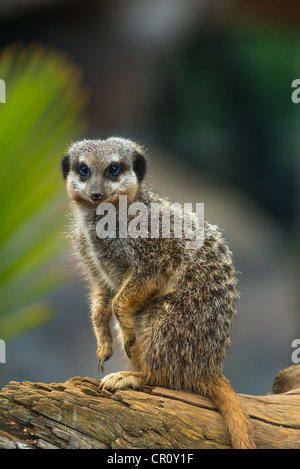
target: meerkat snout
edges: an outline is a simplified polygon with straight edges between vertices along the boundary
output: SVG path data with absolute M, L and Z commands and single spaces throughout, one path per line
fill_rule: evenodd
M 100 200 L 104 197 L 104 194 L 103 193 L 95 192 L 91 192 L 91 199 L 95 201 Z

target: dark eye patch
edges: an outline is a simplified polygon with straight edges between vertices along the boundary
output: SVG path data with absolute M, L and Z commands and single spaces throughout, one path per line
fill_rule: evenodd
M 83 163 L 78 165 L 78 171 L 80 175 L 84 177 L 88 177 L 90 174 L 90 170 L 87 165 L 86 165 Z
M 122 170 L 122 165 L 119 163 L 112 163 L 105 171 L 105 176 L 110 179 L 112 180 L 116 179 Z

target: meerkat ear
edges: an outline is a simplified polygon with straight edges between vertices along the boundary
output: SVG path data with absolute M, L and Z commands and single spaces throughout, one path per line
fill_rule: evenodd
M 133 164 L 133 169 L 137 177 L 138 182 L 141 183 L 145 176 L 146 170 L 146 161 L 145 157 L 141 154 L 140 153 L 136 153 L 134 157 Z
M 64 180 L 66 180 L 68 174 L 70 170 L 70 158 L 68 154 L 64 156 L 61 162 L 62 171 Z

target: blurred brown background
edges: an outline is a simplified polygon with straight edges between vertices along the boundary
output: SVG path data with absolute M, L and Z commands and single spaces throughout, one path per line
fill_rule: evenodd
M 260 394 L 270 392 L 273 379 L 279 370 L 291 364 L 292 340 L 300 337 L 299 292 L 299 142 L 300 107 L 291 102 L 291 82 L 300 76 L 300 6 L 292 1 L 169 0 L 77 1 L 6 0 L 0 3 L 0 48 L 19 41 L 25 45 L 37 42 L 54 48 L 66 54 L 80 66 L 90 98 L 84 113 L 89 127 L 84 137 L 99 138 L 115 135 L 131 138 L 145 144 L 151 157 L 149 180 L 157 190 L 172 197 L 175 202 L 205 202 L 205 217 L 222 228 L 233 252 L 237 269 L 241 272 L 239 288 L 242 294 L 232 335 L 232 343 L 225 365 L 225 373 L 237 392 Z M 67 249 L 61 256 L 61 266 L 68 274 L 68 282 L 50 296 L 57 312 L 49 322 L 7 342 L 7 363 L 0 365 L 0 385 L 4 386 L 9 380 L 62 381 L 76 375 L 97 377 L 96 346 L 89 317 L 86 286 L 74 269 Z M 117 350 L 106 366 L 107 373 L 119 370 L 125 366 Z

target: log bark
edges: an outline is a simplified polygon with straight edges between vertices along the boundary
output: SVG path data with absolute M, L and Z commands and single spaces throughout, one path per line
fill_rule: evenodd
M 95 379 L 76 377 L 62 383 L 53 383 L 11 382 L 0 392 L 0 448 L 24 448 L 60 449 L 70 448 L 89 449 L 162 449 L 166 450 L 179 449 L 230 448 L 230 441 L 221 416 L 208 400 L 199 396 L 157 387 L 146 387 L 139 391 L 125 390 L 112 393 L 99 390 L 99 381 Z M 282 371 L 274 381 L 274 394 L 264 396 L 238 395 L 243 405 L 250 416 L 254 431 L 257 448 L 266 449 L 285 449 L 300 448 L 300 387 L 294 388 L 299 385 L 300 365 Z

